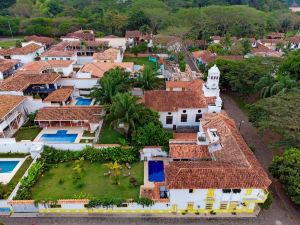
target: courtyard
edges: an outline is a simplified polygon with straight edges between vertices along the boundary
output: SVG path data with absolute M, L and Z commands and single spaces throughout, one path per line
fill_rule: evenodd
M 72 177 L 73 169 L 73 162 L 69 162 L 52 165 L 50 169 L 42 175 L 32 189 L 33 199 L 72 199 L 79 195 L 83 194 L 89 197 L 102 198 L 113 198 L 132 199 L 139 196 L 139 187 L 143 182 L 143 163 L 134 163 L 130 165 L 132 169 L 128 169 L 124 164 L 120 172 L 119 185 L 113 184 L 113 177 L 106 174 L 110 171 L 104 163 L 84 161 L 83 164 L 83 174 L 82 179 L 75 184 Z M 134 177 L 139 185 L 133 185 L 129 182 L 130 177 Z

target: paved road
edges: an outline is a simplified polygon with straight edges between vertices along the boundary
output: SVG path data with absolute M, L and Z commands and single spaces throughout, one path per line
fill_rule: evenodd
M 183 49 L 182 49 L 185 55 L 185 59 L 186 63 L 190 66 L 191 70 L 196 71 L 198 74 L 200 71 L 198 67 L 192 58 L 191 53 L 185 48 L 187 47 L 183 47 Z

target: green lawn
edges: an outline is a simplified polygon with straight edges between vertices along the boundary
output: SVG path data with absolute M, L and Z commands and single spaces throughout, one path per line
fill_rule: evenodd
M 136 57 L 124 57 L 123 62 L 134 62 L 135 65 L 143 65 L 147 66 L 147 65 L 151 67 L 154 71 L 155 69 L 155 65 L 154 63 L 149 61 L 148 58 L 149 57 L 140 57 L 142 58 Z
M 34 140 L 37 135 L 38 135 L 41 130 L 39 127 L 33 127 L 29 128 L 21 128 L 16 132 L 14 136 L 16 139 L 16 141 L 27 140 Z
M 4 187 L 6 197 L 8 197 L 10 193 L 11 193 L 22 177 L 29 167 L 32 162 L 32 161 L 31 157 L 28 157 L 24 162 L 20 168 L 9 183 L 6 185 Z M 23 158 L 21 157 L 20 157 L 20 153 L 19 156 L 17 155 L 14 156 L 18 158 Z
M 5 48 L 15 47 L 16 43 L 17 40 L 23 40 L 21 39 L 13 39 L 11 40 L 0 41 L 0 47 Z
M 72 172 L 73 162 L 61 163 L 53 167 L 43 175 L 32 189 L 33 197 L 35 199 L 67 199 L 74 198 L 74 194 L 78 195 L 78 194 L 82 193 L 90 195 L 91 197 L 108 198 L 114 197 L 115 198 L 121 198 L 125 199 L 134 198 L 139 196 L 139 186 L 137 187 L 132 186 L 129 181 L 129 177 L 122 176 L 130 171 L 132 176 L 134 176 L 138 181 L 140 185 L 143 184 L 143 162 L 132 164 L 132 169 L 128 170 L 124 165 L 121 171 L 120 185 L 113 185 L 111 177 L 103 175 L 108 171 L 105 165 L 98 162 L 92 163 L 88 161 L 84 161 L 84 174 L 82 180 L 84 184 L 83 187 L 79 188 L 73 183 L 72 177 Z
M 121 134 L 115 131 L 112 127 L 106 126 L 105 126 L 101 128 L 103 129 L 102 130 L 100 134 L 99 143 L 102 144 L 121 144 L 120 141 L 120 139 L 125 140 L 124 135 Z

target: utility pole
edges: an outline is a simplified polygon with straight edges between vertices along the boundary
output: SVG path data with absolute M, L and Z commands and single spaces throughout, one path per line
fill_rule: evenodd
M 13 34 L 9 20 L 8 22 L 9 27 L 11 34 L 11 35 L 13 39 Z

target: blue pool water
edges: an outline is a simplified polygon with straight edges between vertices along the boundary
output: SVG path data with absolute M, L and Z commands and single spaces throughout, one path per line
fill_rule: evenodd
M 19 162 L 20 161 L 0 161 L 0 173 L 8 173 L 12 172 Z
M 91 105 L 92 101 L 92 99 L 88 98 L 87 98 L 80 97 L 76 98 L 76 104 L 75 105 L 83 106 L 86 105 Z
M 44 134 L 42 135 L 40 140 L 42 141 L 56 143 L 71 143 L 75 142 L 76 138 L 77 138 L 78 134 L 67 134 L 67 130 L 58 130 L 56 134 Z
M 161 182 L 165 180 L 164 171 L 164 166 L 163 161 L 149 161 L 148 164 L 148 177 L 149 181 L 154 182 Z

